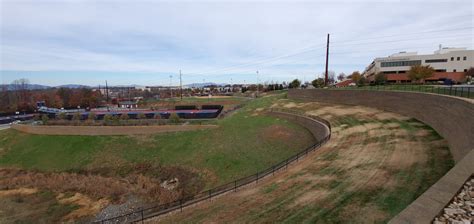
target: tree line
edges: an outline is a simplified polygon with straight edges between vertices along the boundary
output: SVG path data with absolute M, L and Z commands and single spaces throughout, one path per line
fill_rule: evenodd
M 20 79 L 12 82 L 10 89 L 5 85 L 2 86 L 0 97 L 0 113 L 5 114 L 11 114 L 17 112 L 33 112 L 36 108 L 36 103 L 39 101 L 45 101 L 45 103 L 48 107 L 61 108 L 91 108 L 99 106 L 102 99 L 102 94 L 98 91 L 93 91 L 92 89 L 84 88 L 77 89 L 63 88 L 58 88 L 39 90 L 30 90 L 28 87 L 30 82 L 26 79 Z
M 410 68 L 407 74 L 408 79 L 410 79 L 412 83 L 423 83 L 434 75 L 435 69 L 428 65 L 425 66 L 421 65 L 415 65 Z M 335 76 L 339 82 L 346 80 L 350 80 L 358 86 L 361 86 L 369 84 L 369 80 L 358 71 L 354 71 L 354 72 L 347 76 L 343 73 L 341 73 L 336 77 L 334 71 L 328 71 L 328 86 L 336 84 Z M 298 88 L 302 87 L 305 88 L 311 85 L 316 88 L 322 88 L 326 86 L 324 78 L 318 78 L 309 83 L 301 83 L 301 80 L 295 79 L 289 84 L 289 88 Z M 380 72 L 375 74 L 373 79 L 371 83 L 378 85 L 383 85 L 387 83 L 387 74 Z M 465 82 L 472 81 L 474 76 L 474 67 L 469 68 L 465 74 L 466 74 Z M 322 75 L 325 76 L 324 72 Z

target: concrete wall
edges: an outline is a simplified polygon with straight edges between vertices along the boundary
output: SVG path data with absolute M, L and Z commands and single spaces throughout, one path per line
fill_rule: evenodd
M 289 91 L 288 96 L 291 99 L 297 99 L 330 103 L 366 106 L 393 112 L 415 118 L 429 125 L 447 140 L 456 165 L 445 175 L 399 214 L 390 221 L 390 223 L 430 223 L 442 210 L 456 194 L 466 181 L 474 172 L 474 102 L 473 100 L 441 95 L 422 93 L 387 91 L 341 90 L 326 90 L 318 89 L 304 90 L 296 89 Z
M 330 133 L 330 128 L 326 125 L 324 121 L 319 120 L 299 115 L 289 113 L 274 111 L 275 112 L 270 112 L 271 115 L 277 117 L 285 119 L 298 124 L 304 127 L 310 131 L 315 139 L 318 141 L 320 141 L 327 137 Z
M 171 132 L 188 131 L 215 128 L 219 127 L 216 125 L 171 125 L 149 126 L 35 126 L 29 125 L 13 124 L 12 128 L 19 131 L 32 134 L 49 135 L 85 135 L 89 136 L 102 135 L 126 135 L 149 134 Z
M 447 140 L 453 157 L 456 162 L 461 160 L 470 150 L 474 148 L 474 104 L 473 100 L 459 98 L 434 94 L 407 92 L 383 91 L 341 90 L 333 90 L 311 89 L 306 90 L 300 89 L 291 89 L 288 94 L 289 99 L 300 99 L 339 104 L 358 105 L 376 108 L 404 115 L 415 118 L 432 127 L 442 136 Z

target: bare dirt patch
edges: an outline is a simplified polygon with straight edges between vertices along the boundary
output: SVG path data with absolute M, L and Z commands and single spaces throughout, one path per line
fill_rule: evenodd
M 285 127 L 280 125 L 271 125 L 263 130 L 262 133 L 262 138 L 265 139 L 272 139 L 270 140 L 279 139 L 284 141 L 288 141 L 291 140 L 294 134 L 292 131 Z
M 427 154 L 424 143 L 419 142 L 404 142 L 403 144 L 399 144 L 395 145 L 395 151 L 398 153 L 393 153 L 387 162 L 386 166 L 391 169 L 399 170 L 408 168 L 412 166 L 416 163 L 420 163 L 422 164 L 426 163 L 427 159 Z
M 43 126 L 21 125 L 13 125 L 12 128 L 26 133 L 44 135 L 83 135 L 87 136 L 106 135 L 135 135 L 164 133 L 173 132 L 188 131 L 208 129 L 217 128 L 217 125 L 169 125 L 147 126 L 58 126 Z
M 327 197 L 331 192 L 327 190 L 323 189 L 314 189 L 312 190 L 308 190 L 307 192 L 300 196 L 296 198 L 294 202 L 289 205 L 290 209 L 291 208 L 299 206 L 304 206 L 311 203 L 315 203 L 319 202 L 323 199 Z

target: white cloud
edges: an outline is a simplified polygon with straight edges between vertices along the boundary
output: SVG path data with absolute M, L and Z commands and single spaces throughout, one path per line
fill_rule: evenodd
M 458 1 L 454 4 L 450 1 L 283 1 L 276 2 L 264 1 L 132 1 L 37 1 L 1 1 L 1 70 L 38 71 L 113 71 L 175 72 L 179 69 L 201 76 L 218 79 L 220 75 L 232 73 L 238 81 L 238 74 L 250 74 L 258 70 L 276 77 L 313 76 L 322 70 L 326 34 L 331 32 L 332 38 L 331 52 L 336 53 L 330 57 L 331 70 L 347 72 L 363 69 L 373 57 L 386 55 L 398 50 L 417 50 L 427 52 L 434 51 L 438 44 L 473 47 L 473 29 L 409 35 L 423 31 L 467 27 L 473 27 L 473 1 Z M 407 41 L 369 44 L 338 45 L 337 41 L 362 40 L 358 43 L 384 41 L 407 39 L 414 39 Z M 313 46 L 315 51 L 279 58 L 277 56 L 294 54 Z M 381 39 L 366 39 L 372 37 L 406 34 L 408 35 Z M 267 60 L 276 56 L 279 60 Z M 446 38 L 449 36 L 459 36 L 459 38 Z

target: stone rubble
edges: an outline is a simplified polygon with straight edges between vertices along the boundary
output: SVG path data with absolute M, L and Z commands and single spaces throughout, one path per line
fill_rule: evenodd
M 435 218 L 433 222 L 435 224 L 474 224 L 474 179 L 472 176 L 464 185 L 461 191 L 455 196 L 450 204 L 445 208 L 443 210 L 440 215 Z

